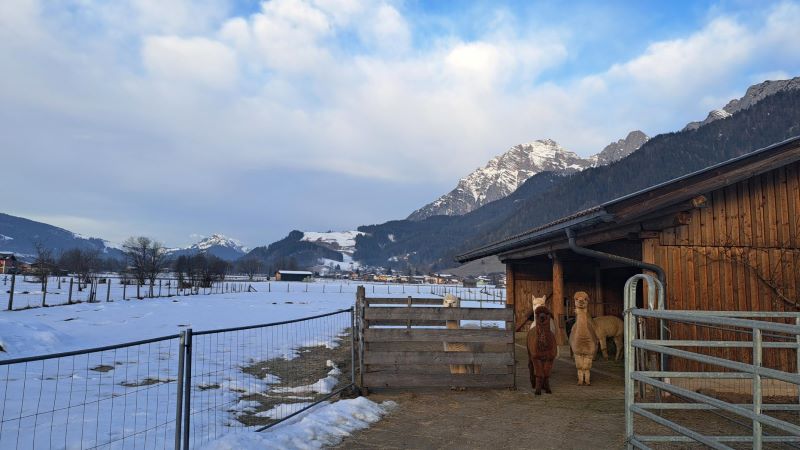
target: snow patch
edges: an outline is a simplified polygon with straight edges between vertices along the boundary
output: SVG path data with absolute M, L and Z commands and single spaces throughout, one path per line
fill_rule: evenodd
M 397 407 L 396 402 L 388 401 L 379 404 L 362 397 L 344 400 L 333 403 L 324 402 L 305 413 L 274 427 L 268 431 L 259 433 L 249 432 L 230 434 L 210 443 L 202 448 L 209 450 L 258 449 L 264 448 L 285 450 L 294 449 L 318 449 L 339 444 L 343 438 L 356 431 L 367 428 Z

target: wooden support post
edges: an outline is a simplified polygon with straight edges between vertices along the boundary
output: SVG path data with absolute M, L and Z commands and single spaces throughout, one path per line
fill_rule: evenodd
M 13 300 L 14 296 L 15 284 L 16 273 L 13 273 L 11 277 L 11 284 L 9 293 L 8 308 L 9 311 L 13 310 Z
M 593 313 L 593 317 L 601 316 L 606 314 L 605 307 L 603 303 L 602 273 L 599 266 L 595 266 L 594 271 L 595 288 L 594 291 L 594 299 L 595 307 Z
M 111 278 L 109 277 L 106 278 L 107 289 L 106 298 L 106 302 L 109 302 L 110 300 L 111 281 Z
M 553 313 L 556 319 L 556 339 L 558 347 L 567 345 L 566 333 L 564 328 L 565 322 L 564 318 L 566 313 L 565 309 L 564 292 L 563 265 L 556 255 L 552 255 L 552 278 L 553 300 L 552 298 Z
M 162 284 L 162 280 L 160 279 L 159 278 L 158 291 L 158 297 L 161 297 Z
M 123 282 L 123 300 L 126 300 L 126 291 L 127 283 L 125 282 Z
M 72 304 L 73 286 L 74 282 L 74 278 L 71 277 L 70 280 L 68 298 L 68 304 Z

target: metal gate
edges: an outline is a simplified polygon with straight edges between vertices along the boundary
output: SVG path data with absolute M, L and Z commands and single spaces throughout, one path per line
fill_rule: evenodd
M 712 448 L 729 449 L 728 444 L 743 443 L 759 450 L 765 445 L 780 443 L 794 445 L 800 443 L 800 406 L 798 402 L 800 375 L 787 371 L 786 367 L 776 368 L 764 367 L 764 351 L 792 352 L 796 362 L 800 362 L 800 312 L 714 311 L 666 311 L 663 307 L 663 285 L 652 276 L 641 274 L 628 279 L 625 289 L 625 428 L 627 448 L 650 448 L 647 444 L 700 443 Z M 736 340 L 702 339 L 690 340 L 669 338 L 665 323 L 674 326 L 714 328 L 720 334 L 742 336 Z M 737 392 L 692 389 L 699 382 L 712 379 L 726 381 L 728 386 L 739 386 Z M 650 310 L 636 307 L 636 289 L 639 281 L 647 282 Z M 670 370 L 670 365 L 679 360 L 703 367 L 714 366 L 720 371 L 699 370 L 691 371 Z M 659 322 L 660 339 L 648 339 L 645 333 L 648 323 Z M 766 396 L 766 385 L 788 395 Z M 660 293 L 659 309 L 653 309 L 655 290 Z M 659 360 L 657 367 L 653 367 L 652 360 Z M 672 430 L 672 434 L 664 434 L 664 429 Z

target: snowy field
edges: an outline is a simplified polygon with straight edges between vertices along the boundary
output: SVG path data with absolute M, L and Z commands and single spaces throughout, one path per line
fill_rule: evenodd
M 0 366 L 0 448 L 171 448 L 174 444 L 179 344 L 178 333 L 189 328 L 193 329 L 190 444 L 194 448 L 240 448 L 244 444 L 258 446 L 266 442 L 281 442 L 270 448 L 312 448 L 331 444 L 335 440 L 378 419 L 392 405 L 379 405 L 360 399 L 321 404 L 256 436 L 229 437 L 230 432 L 255 429 L 275 422 L 319 400 L 350 382 L 350 311 L 288 324 L 206 334 L 202 331 L 293 320 L 351 308 L 357 283 L 261 283 L 251 283 L 259 291 L 80 304 L 0 312 L 0 360 L 107 346 L 167 336 L 161 340 L 94 352 Z M 428 286 L 366 285 L 367 297 L 433 297 Z M 462 306 L 479 306 L 478 302 L 468 302 Z

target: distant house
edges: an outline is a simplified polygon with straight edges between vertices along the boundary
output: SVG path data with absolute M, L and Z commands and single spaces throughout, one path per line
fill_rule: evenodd
M 13 253 L 0 253 L 0 274 L 8 274 L 15 273 L 17 269 L 17 259 Z
M 313 277 L 313 273 L 309 271 L 299 271 L 281 270 L 277 270 L 275 277 L 277 281 L 303 281 L 309 278 Z

